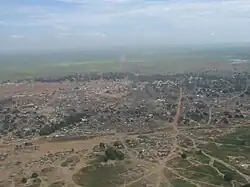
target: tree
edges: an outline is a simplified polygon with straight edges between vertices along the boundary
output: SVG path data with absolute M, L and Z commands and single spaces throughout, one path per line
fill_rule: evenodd
M 115 146 L 113 147 L 119 148 L 123 148 L 123 144 L 119 141 L 115 141 L 113 145 Z
M 44 127 L 40 129 L 39 135 L 41 136 L 45 136 L 50 134 L 54 132 L 54 130 L 48 125 L 44 126 Z
M 227 118 L 223 118 L 223 122 L 226 124 L 229 124 L 229 120 Z
M 246 184 L 241 187 L 250 187 L 250 183 L 248 184 Z
M 118 150 L 116 150 L 116 153 L 115 151 L 117 159 L 120 160 L 124 160 L 125 155 L 124 154 L 124 153 Z
M 104 162 L 107 162 L 109 159 L 107 155 L 104 155 L 102 158 L 103 163 Z
M 185 159 L 187 158 L 187 155 L 184 153 L 182 153 L 181 156 L 184 160 Z
M 106 143 L 100 142 L 99 146 L 101 149 L 105 149 L 105 144 Z
M 38 176 L 38 174 L 36 173 L 32 173 L 31 178 L 37 178 Z
M 21 181 L 21 182 L 25 184 L 26 182 L 27 184 L 27 178 L 23 177 Z
M 119 147 L 121 144 L 121 142 L 117 141 L 115 141 L 113 145 L 116 147 Z
M 224 174 L 224 179 L 225 181 L 229 181 L 229 183 L 232 179 L 233 181 L 233 177 L 232 173 L 228 173 Z
M 109 147 L 105 152 L 105 155 L 109 158 L 107 159 L 114 160 L 116 159 L 116 153 L 114 148 L 113 147 Z

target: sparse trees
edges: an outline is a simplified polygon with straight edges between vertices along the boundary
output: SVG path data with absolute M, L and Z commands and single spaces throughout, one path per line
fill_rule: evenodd
M 108 148 L 105 152 L 105 154 L 103 158 L 103 161 L 106 162 L 109 160 L 116 160 L 116 159 L 120 160 L 124 160 L 125 155 L 124 154 L 122 151 L 118 150 L 117 150 L 113 147 L 108 147 Z

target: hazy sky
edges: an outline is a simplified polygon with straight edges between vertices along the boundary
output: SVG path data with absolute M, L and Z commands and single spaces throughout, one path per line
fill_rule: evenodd
M 90 48 L 108 46 L 125 45 L 161 45 L 184 44 L 199 43 L 250 42 L 250 0 L 0 0 L 0 50 L 41 49 L 80 48 Z

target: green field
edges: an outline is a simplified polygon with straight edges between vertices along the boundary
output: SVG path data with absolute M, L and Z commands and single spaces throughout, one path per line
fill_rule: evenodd
M 82 169 L 73 176 L 73 179 L 75 183 L 81 186 L 94 187 L 100 186 L 105 187 L 109 187 L 116 186 L 117 184 L 121 184 L 120 185 L 124 183 L 124 181 L 123 179 L 119 177 L 119 173 L 122 172 L 124 172 L 125 168 L 122 166 L 115 166 L 117 167 L 109 166 L 90 166 Z
M 187 153 L 187 159 L 180 159 L 175 162 L 171 166 L 178 173 L 177 178 L 177 184 L 173 186 L 188 186 L 185 184 L 181 184 L 187 181 L 182 181 L 181 176 L 193 182 L 202 184 L 207 185 L 211 184 L 212 185 L 231 186 L 231 180 L 235 181 L 242 186 L 247 183 L 244 175 L 248 175 L 250 174 L 249 170 L 241 166 L 242 163 L 249 163 L 250 157 L 249 137 L 250 133 L 250 127 L 247 126 L 236 129 L 234 133 L 218 138 L 214 141 L 218 143 L 211 143 L 200 147 L 201 151 Z M 212 156 L 211 158 L 205 154 Z M 229 181 L 228 176 L 230 179 Z
M 118 70 L 119 64 L 115 62 L 95 62 L 91 63 L 81 63 L 55 64 L 33 65 L 17 68 L 13 67 L 13 68 L 0 69 L 0 80 L 4 80 L 11 79 L 9 80 L 27 78 L 38 76 L 44 77 L 49 76 L 60 76 L 77 73 L 78 72 L 100 72 L 113 71 Z
M 143 73 L 183 72 L 186 71 L 195 71 L 204 70 L 204 68 L 216 68 L 220 70 L 231 70 L 230 60 L 233 58 L 250 58 L 249 50 L 249 46 L 245 46 L 241 47 L 237 46 L 225 46 L 188 46 L 174 48 L 157 48 L 123 49 L 113 49 L 90 51 L 69 51 L 49 52 L 17 54 L 6 54 L 0 55 L 0 80 L 23 78 L 38 76 L 55 76 L 78 72 L 103 71 L 139 71 Z M 125 55 L 125 59 L 121 58 Z M 119 65 L 121 61 L 123 65 Z

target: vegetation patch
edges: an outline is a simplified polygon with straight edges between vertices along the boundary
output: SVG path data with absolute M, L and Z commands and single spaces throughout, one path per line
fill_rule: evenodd
M 194 166 L 189 168 L 188 171 L 189 178 L 196 180 L 202 181 L 203 182 L 207 182 L 218 185 L 225 183 L 225 182 L 222 177 L 220 177 L 216 170 L 210 166 L 208 165 L 201 165 L 196 167 Z
M 213 166 L 217 168 L 219 171 L 225 175 L 230 173 L 232 175 L 232 179 L 235 180 L 236 180 L 241 183 L 245 183 L 246 181 L 244 178 L 235 171 L 234 171 L 222 164 L 216 161 L 215 160 Z
M 183 180 L 179 179 L 174 179 L 176 180 L 172 180 L 171 182 L 174 187 L 195 187 L 195 186 Z
M 250 132 L 250 128 L 248 127 L 242 127 L 235 130 L 237 131 L 233 133 L 228 136 L 222 137 L 221 136 L 218 140 L 218 142 L 226 144 L 236 145 L 239 146 L 250 145 L 250 138 L 249 140 Z
M 59 181 L 55 182 L 49 185 L 49 187 L 62 187 L 66 184 L 65 183 L 64 181 Z
M 181 161 L 180 159 L 177 165 L 177 167 L 183 168 L 187 168 L 191 166 L 190 162 L 189 162 L 185 159 L 181 158 Z
M 210 160 L 210 158 L 205 155 L 200 151 L 198 151 L 194 153 L 191 155 L 193 157 L 198 161 L 204 164 L 209 164 Z
M 125 182 L 120 175 L 126 171 L 126 167 L 121 164 L 110 165 L 106 164 L 94 164 L 83 168 L 75 174 L 73 175 L 73 179 L 75 183 L 81 186 L 88 187 L 95 187 L 99 186 L 104 187 L 115 187 L 115 186 L 123 184 Z
M 80 159 L 79 156 L 73 155 L 75 156 L 72 156 L 68 158 L 63 162 L 61 164 L 62 167 L 75 166 L 79 161 L 80 163 Z
M 36 178 L 34 179 L 29 179 L 27 183 L 29 183 L 25 186 L 28 187 L 40 187 L 42 181 L 40 180 L 42 179 Z

